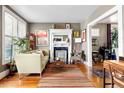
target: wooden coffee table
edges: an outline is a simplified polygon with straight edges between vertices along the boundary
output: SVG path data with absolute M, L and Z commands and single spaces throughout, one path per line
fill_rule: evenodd
M 56 61 L 52 63 L 59 67 L 63 67 L 65 63 L 62 61 Z

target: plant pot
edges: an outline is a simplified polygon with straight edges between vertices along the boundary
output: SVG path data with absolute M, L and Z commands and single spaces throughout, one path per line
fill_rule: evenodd
M 114 55 L 116 56 L 116 60 L 117 60 L 119 59 L 118 54 L 118 48 L 113 48 L 114 52 L 115 51 Z

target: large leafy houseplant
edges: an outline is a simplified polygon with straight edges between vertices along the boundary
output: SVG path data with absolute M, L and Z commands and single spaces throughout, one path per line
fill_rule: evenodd
M 117 51 L 118 45 L 118 32 L 117 28 L 113 28 L 112 31 L 112 50 L 113 58 L 111 59 L 115 59 L 113 60 L 118 59 L 117 57 L 118 53 L 118 49 Z
M 29 40 L 26 38 L 13 38 L 13 44 L 15 45 L 14 48 L 15 52 L 18 53 L 24 53 L 29 51 Z M 9 76 L 15 75 L 14 74 L 16 71 L 17 70 L 16 67 L 14 59 L 12 57 L 10 64 L 9 63 L 10 74 Z
M 19 53 L 24 53 L 29 51 L 29 40 L 26 38 L 14 38 L 13 41 L 15 42 L 13 42 L 16 47 L 15 50 Z
M 117 28 L 113 28 L 112 31 L 112 48 L 118 48 L 118 32 Z

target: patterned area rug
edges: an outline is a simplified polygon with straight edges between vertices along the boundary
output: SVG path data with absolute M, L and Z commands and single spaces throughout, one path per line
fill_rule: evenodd
M 45 71 L 44 72 L 42 77 L 38 85 L 39 88 L 69 88 L 73 87 L 75 88 L 86 87 L 84 88 L 89 87 L 94 87 L 90 81 L 80 70 L 76 65 L 70 65 L 64 64 L 63 67 L 60 67 L 54 64 L 49 64 Z
M 93 70 L 93 74 L 101 78 L 103 78 L 104 77 L 104 73 L 103 70 Z M 105 77 L 110 78 L 109 77 L 109 73 L 107 72 L 105 72 Z

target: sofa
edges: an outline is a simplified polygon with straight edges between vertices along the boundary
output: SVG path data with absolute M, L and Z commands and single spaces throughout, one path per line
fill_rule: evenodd
M 16 54 L 15 57 L 15 62 L 19 76 L 20 79 L 20 74 L 33 73 L 39 73 L 41 78 L 41 75 L 46 66 L 47 63 L 49 59 L 49 51 L 47 50 L 37 50 L 35 51 L 26 53 Z

